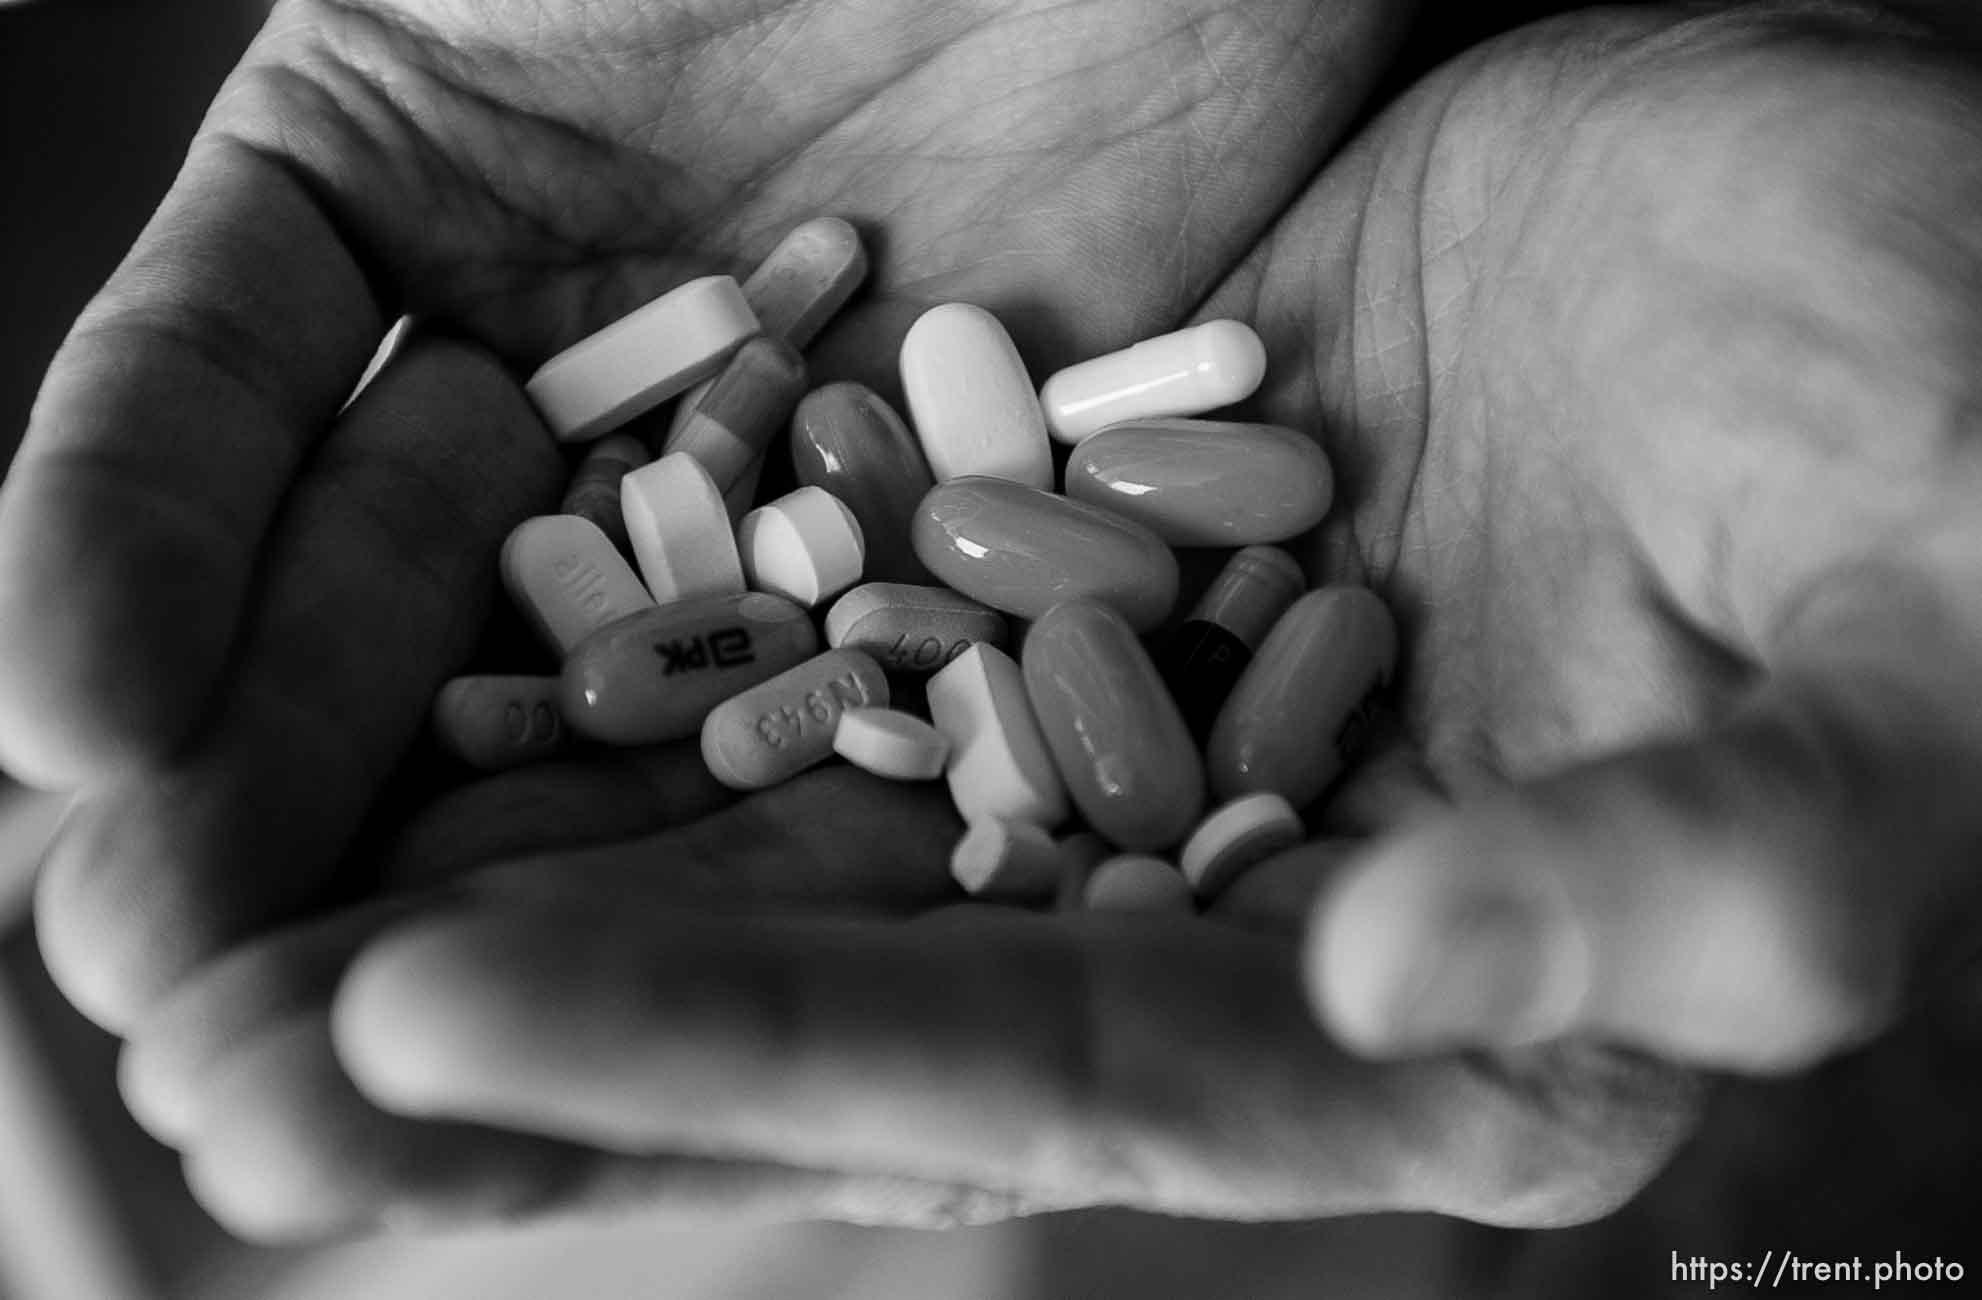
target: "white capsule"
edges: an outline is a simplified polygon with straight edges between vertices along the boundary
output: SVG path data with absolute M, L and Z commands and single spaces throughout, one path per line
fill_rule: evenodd
M 1196 415 L 1230 405 L 1252 395 L 1263 379 L 1266 366 L 1265 347 L 1251 328 L 1235 320 L 1214 320 L 1063 369 L 1047 380 L 1038 398 L 1053 438 L 1071 445 L 1108 426 L 1124 421 Z
M 746 589 L 735 539 L 723 498 L 706 470 L 693 456 L 676 452 L 626 474 L 622 481 L 622 508 L 632 549 L 653 598 L 661 604 L 698 597 L 741 593 Z
M 1257 864 L 1303 841 L 1302 821 L 1290 803 L 1282 796 L 1271 791 L 1242 796 L 1217 809 L 1201 823 L 1186 842 L 1180 854 L 1180 868 L 1199 898 L 1215 898 L 1233 881 Z
M 978 642 L 929 679 L 926 695 L 933 722 L 952 744 L 947 776 L 953 801 L 965 820 L 1008 819 L 1051 828 L 1067 817 L 1067 797 L 1030 704 L 1019 667 L 1006 653 Z
M 1020 902 L 1049 899 L 1054 895 L 1064 869 L 1064 859 L 1057 844 L 1047 832 L 1026 822 L 993 818 L 972 820 L 951 854 L 951 874 L 971 896 L 994 901 Z
M 780 595 L 808 608 L 854 584 L 859 578 L 865 561 L 864 544 L 858 522 L 848 508 L 830 493 L 818 487 L 803 487 L 745 515 L 735 534 L 749 588 Z
M 870 707 L 850 709 L 842 713 L 833 738 L 833 750 L 855 766 L 886 779 L 906 781 L 932 780 L 942 775 L 950 750 L 949 741 L 933 725 L 900 710 Z
M 1017 348 L 993 314 L 972 304 L 949 303 L 928 310 L 915 322 L 900 346 L 900 368 L 909 411 L 931 471 L 938 482 L 965 476 L 987 476 L 1011 480 L 1045 490 L 1054 486 L 1050 445 L 1039 402 Z
M 684 391 L 718 371 L 730 353 L 759 330 L 758 322 L 733 277 L 718 276 L 689 281 L 547 360 L 526 383 L 526 392 L 556 437 L 574 442 L 601 435 Z
M 1187 914 L 1195 911 L 1190 884 L 1171 864 L 1157 857 L 1137 854 L 1126 854 L 1111 858 L 1097 866 L 1087 878 L 1083 894 L 1083 904 L 1088 911 L 1102 911 Z
M 499 566 L 505 585 L 522 611 L 559 655 L 568 653 L 596 629 L 619 618 L 651 607 L 654 603 L 645 587 L 597 524 L 576 515 L 548 515 L 526 520 L 511 532 L 502 549 Z

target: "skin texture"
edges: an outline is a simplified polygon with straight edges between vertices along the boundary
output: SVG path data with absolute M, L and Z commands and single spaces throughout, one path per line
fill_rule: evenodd
M 265 1237 L 557 1212 L 635 1200 L 687 1214 L 938 1223 L 1099 1202 L 1251 1220 L 1410 1207 L 1533 1226 L 1601 1215 L 1637 1191 L 1689 1130 L 1699 1081 L 1636 1050 L 1748 1070 L 1788 1069 L 1877 1034 L 1909 994 L 1965 954 L 1982 734 L 1971 685 L 1978 644 L 1972 369 L 1982 270 L 1972 225 L 1982 90 L 1936 39 L 1855 11 L 1598 12 L 1501 39 L 1410 91 L 1310 180 L 1325 128 L 1275 160 L 1291 134 L 1168 114 L 1114 154 L 1057 111 L 1069 85 L 1121 93 L 1112 121 L 1181 86 L 1099 53 L 1134 24 L 1080 4 L 1043 15 L 1101 70 L 996 113 L 945 117 L 904 156 L 875 104 L 946 74 L 941 51 L 1024 38 L 1014 9 L 948 7 L 887 25 L 867 107 L 833 120 L 879 134 L 808 149 L 718 138 L 771 76 L 718 80 L 689 57 L 619 130 L 677 162 L 646 188 L 613 166 L 556 189 L 474 147 L 526 157 L 545 94 L 600 58 L 552 69 L 457 41 L 537 117 L 477 117 L 484 99 L 437 91 L 454 147 L 407 151 L 291 110 L 281 146 L 358 233 L 370 279 L 471 322 L 501 356 L 528 358 L 670 278 L 668 258 L 627 260 L 622 187 L 719 250 L 769 244 L 774 225 L 860 195 L 884 226 L 873 320 L 934 296 L 975 296 L 1018 322 L 1036 368 L 1204 316 L 1251 321 L 1272 358 L 1253 417 L 1324 432 L 1344 501 L 1309 556 L 1316 579 L 1371 581 L 1399 611 L 1407 647 L 1396 739 L 1317 818 L 1342 835 L 1269 863 L 1202 919 L 1051 916 L 955 904 L 939 865 L 958 828 L 935 792 L 886 788 L 836 768 L 731 806 L 676 752 L 512 774 L 457 792 L 414 818 L 388 863 L 406 889 L 505 864 L 443 894 L 268 932 L 312 907 L 358 820 L 233 839 L 261 696 L 234 700 L 169 764 L 156 759 L 214 676 L 183 628 L 153 658 L 200 693 L 137 686 L 120 723 L 86 691 L 135 597 L 113 585 L 9 651 L 7 756 L 45 774 L 154 769 L 95 795 L 57 848 L 42 898 L 43 943 L 73 997 L 135 1036 L 124 1076 L 136 1110 L 186 1152 L 193 1185 L 231 1227 Z M 113 438 L 118 454 L 60 460 L 51 449 L 109 437 L 137 380 L 82 392 L 119 317 L 101 306 L 52 379 L 31 457 L 0 511 L 0 542 L 57 529 L 44 576 L 92 537 L 71 523 L 122 457 L 182 484 L 206 444 Z M 705 47 L 747 68 L 812 57 L 821 32 L 721 26 L 707 5 L 638 48 L 662 61 Z M 272 376 L 307 374 L 338 341 L 288 335 L 201 390 L 246 428 Z M 1343 66 L 1309 50 L 1229 99 L 1268 121 L 1347 110 L 1313 88 Z M 160 225 L 115 300 L 154 291 L 229 219 L 225 200 Z M 534 201 L 536 226 L 581 232 L 510 258 L 450 260 L 432 240 L 497 238 Z M 450 234 L 411 236 L 351 175 L 436 194 Z M 1486 964 L 1417 979 L 1415 955 L 1476 951 L 1498 923 L 1541 973 Z M 1269 6 L 1220 11 L 1237 32 L 1302 31 L 1335 55 L 1356 43 Z M 314 430 L 338 391 L 326 376 L 283 387 L 277 429 Z M 299 277 L 324 293 L 312 328 L 359 332 L 350 276 Z M 397 749 L 382 726 L 337 774 L 367 790 Z M 267 435 L 230 491 L 286 477 L 282 439 Z M 323 102 L 318 81 L 264 73 L 235 91 Z M 5 568 L 12 631 L 35 598 L 17 548 Z M 446 494 L 449 420 L 414 485 Z M 449 15 L 493 34 L 521 8 L 482 4 Z M 319 645 L 308 698 L 356 669 Z M 463 205 L 455 181 L 500 182 L 506 206 Z M 862 28 L 893 6 L 843 5 L 826 30 Z M 453 642 L 403 647 L 437 682 Z M 625 34 L 596 19 L 533 50 Z M 158 526 L 253 515 L 183 511 L 184 488 Z M 413 382 L 373 409 L 425 411 Z M 164 327 L 147 357 L 203 336 Z M 264 606 L 294 582 L 270 559 Z M 266 659 L 298 655 L 279 619 Z M 303 36 L 281 18 L 261 56 Z M 233 612 L 240 582 L 204 597 Z

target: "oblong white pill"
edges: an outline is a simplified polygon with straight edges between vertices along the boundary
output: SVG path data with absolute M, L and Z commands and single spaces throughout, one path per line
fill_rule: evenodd
M 736 535 L 746 581 L 751 589 L 779 595 L 808 608 L 858 582 L 865 563 L 865 548 L 859 524 L 850 509 L 823 488 L 807 485 L 744 515 Z
M 971 304 L 949 303 L 928 310 L 913 324 L 900 347 L 900 368 L 909 411 L 931 471 L 938 482 L 965 476 L 986 476 L 1013 480 L 1039 489 L 1053 488 L 1051 450 L 1044 417 L 1022 360 L 1008 333 L 990 312 Z
M 1069 801 L 1029 701 L 1018 665 L 1000 649 L 978 642 L 929 679 L 926 695 L 933 722 L 952 744 L 946 775 L 954 804 L 966 821 L 1004 818 L 1050 828 L 1065 820 Z
M 950 750 L 949 741 L 933 725 L 900 710 L 877 708 L 857 708 L 844 711 L 833 736 L 834 751 L 856 766 L 878 776 L 901 781 L 931 780 L 942 776 Z
M 639 569 L 655 601 L 662 604 L 698 597 L 742 593 L 746 588 L 735 538 L 724 501 L 705 467 L 687 453 L 674 453 L 627 473 L 621 481 L 622 512 Z
M 1195 909 L 1190 884 L 1174 866 L 1160 858 L 1137 854 L 1126 854 L 1111 858 L 1097 866 L 1087 878 L 1083 893 L 1083 904 L 1087 910 L 1156 913 L 1192 913 Z
M 1071 366 L 1050 377 L 1040 391 L 1039 402 L 1054 439 L 1072 444 L 1110 425 L 1123 421 L 1196 415 L 1236 403 L 1256 391 L 1266 372 L 1266 351 L 1253 329 L 1235 320 L 1213 320 Z
M 951 875 L 971 896 L 997 901 L 1021 902 L 1052 898 L 1065 868 L 1064 856 L 1050 834 L 1031 823 L 993 818 L 972 820 L 954 848 L 951 859 Z
M 502 548 L 499 567 L 505 584 L 519 608 L 560 655 L 568 653 L 596 629 L 619 618 L 653 606 L 654 600 L 603 531 L 590 520 L 576 515 L 548 515 L 526 520 L 511 531 Z
M 1223 805 L 1203 820 L 1184 845 L 1180 855 L 1181 871 L 1199 898 L 1212 899 L 1252 866 L 1303 841 L 1304 829 L 1298 813 L 1282 795 L 1269 791 L 1241 796 Z
M 526 381 L 525 391 L 556 437 L 572 442 L 601 435 L 684 391 L 718 371 L 730 353 L 760 330 L 757 319 L 732 276 L 713 276 L 687 282 L 550 358 Z

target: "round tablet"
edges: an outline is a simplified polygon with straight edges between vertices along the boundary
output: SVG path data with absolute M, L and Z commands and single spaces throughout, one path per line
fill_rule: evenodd
M 807 485 L 745 515 L 736 533 L 746 578 L 753 589 L 779 595 L 808 608 L 854 584 L 861 575 L 866 553 L 859 523 L 845 505 L 824 489 Z
M 876 708 L 857 708 L 843 712 L 834 735 L 833 750 L 853 764 L 875 775 L 895 780 L 914 781 L 935 779 L 943 774 L 950 747 L 948 741 L 933 725 L 900 710 Z
M 1171 863 L 1152 855 L 1125 854 L 1111 858 L 1097 866 L 1087 878 L 1082 900 L 1087 910 L 1160 913 L 1192 913 L 1194 906 L 1190 885 Z
M 1282 795 L 1269 791 L 1243 796 L 1223 805 L 1204 820 L 1186 841 L 1180 857 L 1181 871 L 1199 897 L 1211 899 L 1251 867 L 1301 842 L 1305 834 L 1298 814 Z

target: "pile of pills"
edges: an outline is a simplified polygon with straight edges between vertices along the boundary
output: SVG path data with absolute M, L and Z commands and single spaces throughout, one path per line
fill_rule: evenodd
M 500 567 L 509 593 L 563 665 L 560 675 L 458 677 L 441 691 L 433 715 L 440 740 L 465 762 L 491 771 L 542 759 L 582 740 L 632 746 L 698 738 L 711 774 L 734 789 L 764 789 L 836 757 L 894 781 L 944 780 L 966 827 L 950 863 L 962 887 L 983 899 L 1119 910 L 1187 911 L 1303 835 L 1299 814 L 1338 774 L 1397 651 L 1387 608 L 1362 587 L 1308 588 L 1300 565 L 1276 545 L 1314 529 L 1331 505 L 1331 468 L 1313 440 L 1283 427 L 1193 419 L 1251 396 L 1265 376 L 1265 348 L 1245 324 L 1215 320 L 1067 368 L 1036 390 L 1010 337 L 992 313 L 960 302 L 930 308 L 907 333 L 899 357 L 908 421 L 861 384 L 808 388 L 802 350 L 860 285 L 867 261 L 854 229 L 829 217 L 796 228 L 745 283 L 717 276 L 684 284 L 546 362 L 526 390 L 559 439 L 591 441 L 558 514 L 527 520 L 506 541 Z M 1181 579 L 1175 547 L 1231 551 L 1205 595 L 1173 626 Z M 756 505 L 759 473 L 786 429 L 797 489 Z M 616 429 L 678 397 L 657 452 Z M 1056 494 L 1054 443 L 1069 447 Z

